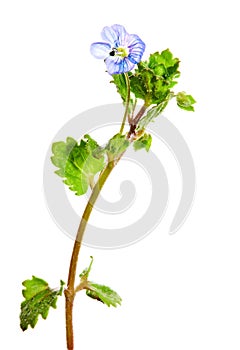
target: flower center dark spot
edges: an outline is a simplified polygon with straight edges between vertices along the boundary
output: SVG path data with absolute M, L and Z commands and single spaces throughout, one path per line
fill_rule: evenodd
M 116 54 L 118 50 L 115 48 L 113 48 L 111 52 L 108 54 L 111 56 L 115 56 L 115 54 Z

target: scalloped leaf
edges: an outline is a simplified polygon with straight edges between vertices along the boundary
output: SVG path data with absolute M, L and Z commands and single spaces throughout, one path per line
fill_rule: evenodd
M 58 290 L 50 289 L 47 282 L 37 277 L 33 276 L 31 280 L 26 280 L 22 283 L 25 288 L 22 292 L 25 299 L 21 304 L 20 322 L 20 326 L 23 331 L 27 330 L 29 324 L 33 329 L 38 321 L 38 316 L 41 315 L 43 319 L 46 319 L 48 315 L 50 307 L 54 308 L 58 307 L 56 305 L 58 297 L 62 295 L 63 288 L 64 282 L 60 280 L 60 287 Z
M 121 301 L 122 301 L 121 297 L 114 291 L 109 287 L 104 285 L 97 284 L 92 282 L 88 282 L 88 284 L 86 288 L 86 295 L 103 303 L 109 307 L 112 306 L 117 308 L 117 304 L 121 305 Z
M 86 193 L 88 189 L 88 186 L 92 184 L 95 175 L 103 169 L 105 165 L 105 160 L 102 150 L 95 140 L 92 139 L 89 135 L 85 135 L 79 144 L 72 137 L 68 137 L 65 142 L 62 141 L 53 143 L 52 148 L 53 155 L 51 158 L 52 163 L 59 168 L 55 173 L 64 178 L 63 182 L 68 186 L 70 190 L 74 191 L 76 195 L 81 195 Z

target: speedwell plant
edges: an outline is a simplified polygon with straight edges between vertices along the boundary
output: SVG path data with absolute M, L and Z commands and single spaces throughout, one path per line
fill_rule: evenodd
M 102 40 L 91 45 L 90 50 L 93 56 L 104 61 L 108 73 L 111 77 L 111 82 L 115 85 L 125 107 L 120 129 L 111 139 L 107 141 L 106 146 L 102 147 L 89 135 L 84 135 L 80 142 L 69 136 L 66 140 L 53 143 L 51 161 L 57 169 L 55 173 L 62 178 L 65 185 L 78 196 L 85 194 L 90 187 L 91 195 L 84 211 L 77 231 L 70 263 L 67 284 L 61 280 L 59 288 L 53 290 L 46 281 L 35 276 L 23 282 L 24 288 L 22 292 L 24 299 L 21 304 L 20 326 L 23 331 L 27 330 L 28 326 L 34 328 L 40 315 L 46 320 L 50 307 L 56 308 L 57 298 L 64 293 L 65 297 L 66 341 L 68 350 L 74 349 L 73 315 L 74 300 L 78 292 L 85 291 L 87 296 L 108 306 L 116 306 L 121 304 L 122 299 L 117 293 L 107 286 L 93 282 L 89 277 L 94 257 L 90 257 L 90 265 L 77 275 L 77 264 L 82 241 L 91 212 L 104 185 L 113 170 L 129 147 L 133 147 L 135 151 L 144 150 L 148 152 L 151 146 L 152 137 L 147 131 L 148 124 L 156 120 L 171 100 L 175 100 L 180 108 L 189 111 L 194 111 L 194 98 L 183 91 L 177 92 L 173 90 L 180 75 L 179 68 L 179 59 L 174 57 L 169 49 L 151 54 L 147 59 L 142 60 L 145 49 L 145 44 L 138 35 L 128 33 L 122 25 L 116 24 L 108 27 L 104 27 L 101 34 Z M 141 108 L 136 107 L 141 103 Z

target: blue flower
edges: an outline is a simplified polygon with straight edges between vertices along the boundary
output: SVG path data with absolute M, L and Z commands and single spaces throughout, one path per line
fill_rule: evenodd
M 145 48 L 144 42 L 140 39 L 138 35 L 132 34 L 128 34 L 123 26 L 118 24 L 111 25 L 113 26 L 103 28 L 101 35 L 104 42 L 96 42 L 91 45 L 90 50 L 94 57 L 100 59 L 104 59 L 109 74 L 119 74 L 124 73 L 130 71 L 134 68 L 134 65 L 140 62 Z

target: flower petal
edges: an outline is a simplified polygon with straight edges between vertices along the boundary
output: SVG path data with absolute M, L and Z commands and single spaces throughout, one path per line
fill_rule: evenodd
M 96 58 L 100 59 L 104 59 L 108 56 L 111 49 L 111 48 L 110 44 L 102 42 L 98 42 L 91 44 L 90 49 L 91 54 Z
M 115 57 L 110 57 L 110 56 L 105 59 L 105 63 L 107 68 L 108 73 L 111 75 L 114 74 L 118 74 L 116 73 L 118 70 L 118 65 L 116 64 L 117 58 Z
M 113 47 L 118 47 L 124 45 L 125 41 L 125 36 L 126 38 L 127 33 L 125 29 L 122 25 L 116 24 L 113 25 L 109 27 L 108 26 L 104 27 L 101 34 L 104 41 L 105 41 L 111 44 L 112 46 Z
M 118 37 L 116 32 L 111 28 L 113 27 L 109 27 L 107 26 L 105 27 L 104 27 L 101 33 L 102 39 L 107 42 L 111 44 L 112 48 L 113 47 L 115 46 L 115 42 L 119 41 L 118 40 Z
M 137 35 L 133 34 L 132 34 L 128 36 L 128 44 L 129 54 L 129 58 L 132 62 L 135 61 L 135 63 L 139 63 L 140 62 L 145 49 L 145 44 Z
M 113 24 L 115 25 L 112 25 L 112 28 L 115 32 L 117 36 L 119 45 L 116 47 L 121 46 L 126 46 L 127 42 L 127 39 L 129 35 L 126 31 L 125 27 L 121 25 L 117 24 Z
M 115 74 L 119 74 L 127 72 L 133 69 L 135 64 L 136 63 L 132 63 L 127 57 L 125 58 L 118 57 L 114 56 L 116 57 L 108 57 L 105 61 L 107 67 L 108 73 L 112 75 Z

